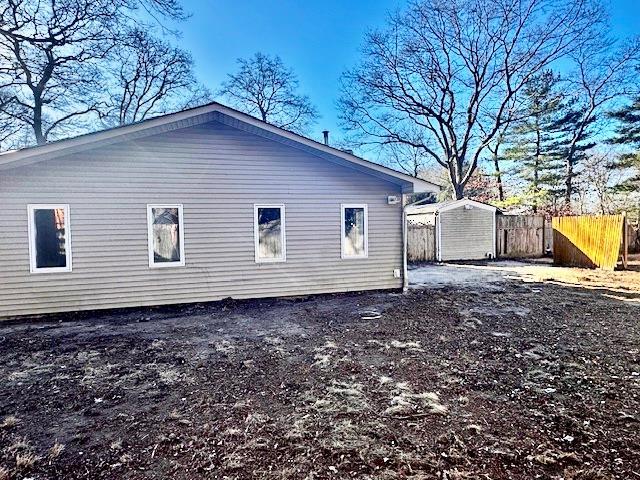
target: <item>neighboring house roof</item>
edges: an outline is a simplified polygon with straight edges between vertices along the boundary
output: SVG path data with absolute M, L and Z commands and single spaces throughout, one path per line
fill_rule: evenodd
M 418 179 L 366 160 L 362 158 L 267 123 L 256 118 L 213 101 L 212 103 L 174 113 L 163 115 L 128 125 L 99 131 L 49 143 L 39 146 L 25 148 L 0 154 L 0 170 L 18 167 L 101 146 L 134 139 L 209 122 L 215 121 L 277 141 L 308 152 L 332 162 L 350 168 L 381 178 L 401 186 L 403 193 L 438 192 L 441 188 L 434 183 Z
M 499 209 L 491 205 L 466 198 L 458 200 L 451 200 L 438 203 L 426 204 L 419 205 L 415 204 L 407 207 L 406 211 L 408 215 L 415 214 L 421 214 L 441 212 L 465 206 L 470 206 L 495 212 Z

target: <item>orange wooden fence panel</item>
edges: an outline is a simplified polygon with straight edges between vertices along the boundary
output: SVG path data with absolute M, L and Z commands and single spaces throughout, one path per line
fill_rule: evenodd
M 552 221 L 553 233 L 553 247 L 554 264 L 565 265 L 612 270 L 616 267 L 623 238 L 625 219 L 624 215 L 605 215 L 598 216 L 553 217 Z

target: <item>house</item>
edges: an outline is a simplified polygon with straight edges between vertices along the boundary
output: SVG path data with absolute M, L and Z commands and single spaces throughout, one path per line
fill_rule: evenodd
M 220 300 L 227 297 L 250 298 L 400 288 L 404 283 L 403 195 L 415 192 L 437 191 L 439 187 L 276 127 L 219 104 L 214 103 L 129 125 L 0 155 L 0 203 L 2 207 L 0 246 L 0 317 L 58 312 Z
M 436 261 L 461 260 L 472 260 L 492 258 L 496 258 L 496 207 L 465 198 L 458 200 L 453 200 L 439 203 L 420 205 L 410 205 L 406 207 L 406 214 L 408 225 L 435 225 Z

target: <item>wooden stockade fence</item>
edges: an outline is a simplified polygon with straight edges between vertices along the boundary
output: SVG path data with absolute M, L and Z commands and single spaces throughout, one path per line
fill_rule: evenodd
M 627 237 L 628 253 L 640 253 L 640 225 L 627 223 Z
M 435 226 L 431 225 L 409 225 L 407 232 L 407 258 L 409 262 L 424 262 L 435 261 L 436 255 Z
M 538 215 L 496 215 L 496 247 L 498 256 L 509 258 L 529 258 L 540 257 L 552 251 L 552 232 L 550 223 L 545 220 L 544 216 Z
M 552 218 L 554 248 L 553 249 L 554 263 L 560 265 L 575 266 L 591 268 L 598 267 L 603 269 L 612 270 L 616 267 L 622 250 L 623 265 L 626 265 L 627 247 L 626 219 L 624 215 L 605 215 L 599 216 L 556 217 Z
M 532 258 L 545 256 L 553 252 L 554 262 L 561 265 L 581 266 L 589 268 L 598 267 L 606 269 L 614 269 L 621 255 L 623 266 L 627 265 L 627 252 L 640 252 L 640 228 L 627 224 L 625 215 L 558 217 L 554 217 L 551 222 L 542 216 L 528 215 L 496 215 L 496 247 L 498 256 L 504 258 Z M 435 226 L 409 224 L 407 232 L 407 257 L 409 262 L 429 262 L 436 260 L 436 243 Z
M 526 215 L 496 215 L 496 231 L 497 255 L 504 258 L 528 258 L 541 257 L 551 252 L 552 246 L 552 232 L 550 222 L 545 220 L 544 216 Z M 431 225 L 408 224 L 407 255 L 409 262 L 421 262 L 436 261 L 436 249 L 435 226 Z

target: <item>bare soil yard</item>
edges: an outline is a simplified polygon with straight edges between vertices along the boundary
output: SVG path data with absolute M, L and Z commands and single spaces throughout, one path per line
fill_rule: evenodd
M 390 293 L 347 294 L 300 299 L 235 302 L 62 316 L 42 322 L 0 325 L 0 478 L 66 479 L 223 478 L 294 479 L 421 479 L 532 478 L 581 479 L 640 479 L 640 272 L 609 274 L 505 262 L 486 266 L 430 266 L 411 272 L 418 286 L 405 295 Z

